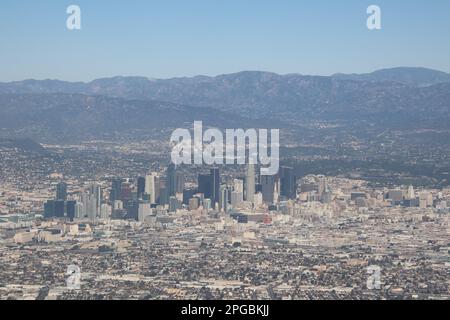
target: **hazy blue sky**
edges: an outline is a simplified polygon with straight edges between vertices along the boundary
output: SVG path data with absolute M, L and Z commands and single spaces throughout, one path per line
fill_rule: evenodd
M 423 66 L 450 72 L 450 0 L 314 0 L 308 1 L 294 0 L 101 0 L 0 0 L 0 81 L 22 80 L 28 78 L 44 79 L 83 80 L 120 75 L 139 75 L 158 78 L 203 74 L 212 75 L 247 70 L 262 70 L 280 73 L 294 73 L 327 75 L 338 72 L 367 72 L 381 68 L 397 66 Z M 369 31 L 366 27 L 366 9 L 371 3 L 381 6 L 383 27 L 382 31 Z M 68 31 L 66 27 L 66 8 L 71 4 L 80 5 L 82 12 L 82 31 Z

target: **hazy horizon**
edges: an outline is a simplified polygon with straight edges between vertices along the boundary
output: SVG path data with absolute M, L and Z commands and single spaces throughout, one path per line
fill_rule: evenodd
M 351 75 L 357 75 L 370 74 L 378 71 L 398 69 L 423 69 L 450 74 L 450 71 L 436 69 L 420 66 L 394 66 L 392 67 L 387 67 L 374 70 L 370 70 L 366 72 L 338 72 L 331 74 L 309 74 L 302 72 L 295 72 L 283 73 L 267 70 L 254 70 L 246 69 L 233 72 L 229 72 L 217 74 L 203 74 L 181 75 L 177 75 L 169 77 L 163 77 L 161 78 L 147 75 L 131 74 L 120 74 L 108 76 L 97 76 L 93 78 L 85 80 L 72 80 L 60 78 L 41 78 L 33 77 L 16 80 L 1 80 L 0 83 L 7 83 L 29 81 L 59 81 L 75 83 L 89 83 L 96 80 L 118 78 L 144 78 L 150 80 L 166 80 L 201 77 L 206 77 L 213 78 L 228 75 L 250 72 L 256 72 L 276 74 L 281 76 L 292 75 L 308 76 L 329 77 L 340 74 Z

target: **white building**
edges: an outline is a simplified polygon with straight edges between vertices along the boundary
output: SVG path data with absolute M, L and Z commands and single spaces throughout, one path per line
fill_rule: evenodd
M 151 174 L 146 176 L 145 179 L 145 193 L 149 195 L 150 195 L 150 202 L 152 203 L 156 203 L 156 182 L 157 174 L 155 173 L 151 173 Z
M 101 206 L 100 215 L 101 219 L 109 219 L 111 216 L 112 209 L 110 208 L 112 207 L 107 204 L 102 204 Z
M 146 217 L 150 216 L 153 212 L 152 211 L 151 204 L 149 203 L 141 203 L 139 204 L 138 213 L 138 218 L 139 222 L 145 222 Z

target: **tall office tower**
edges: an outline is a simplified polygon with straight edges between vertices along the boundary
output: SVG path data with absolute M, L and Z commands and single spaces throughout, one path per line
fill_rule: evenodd
M 185 185 L 185 178 L 183 173 L 177 171 L 176 174 L 176 187 L 175 189 L 176 193 L 182 193 L 184 189 Z
M 85 193 L 84 193 L 82 194 L 81 195 L 81 202 L 83 206 L 82 209 L 83 210 L 82 214 L 82 218 L 85 218 L 88 214 L 89 199 L 89 195 Z
M 322 203 L 328 204 L 332 202 L 333 198 L 333 195 L 331 191 L 330 190 L 326 190 L 322 196 L 322 200 L 321 198 Z
M 228 194 L 228 189 L 226 185 L 224 185 L 220 187 L 219 204 L 219 210 L 225 212 L 229 211 L 228 210 L 228 201 L 229 203 Z
M 280 180 L 278 176 L 275 176 L 275 180 L 274 195 L 273 203 L 275 204 L 279 203 L 280 199 Z
M 295 199 L 296 197 L 296 177 L 294 174 L 294 169 L 290 167 L 282 166 L 280 169 L 280 184 L 281 182 L 280 196 L 286 199 Z
M 167 196 L 166 187 L 166 177 L 164 176 L 159 176 L 155 178 L 155 187 L 156 191 L 155 194 L 156 204 L 166 204 L 161 201 Z
M 160 190 L 160 195 L 159 199 L 158 204 L 162 205 L 166 205 L 169 204 L 169 196 L 168 191 L 166 187 L 162 187 Z
M 90 196 L 94 198 L 97 208 L 100 208 L 102 201 L 102 192 L 101 188 L 97 183 L 93 183 L 90 187 Z
M 214 168 L 210 170 L 210 174 L 212 178 L 212 195 L 211 200 L 213 201 L 213 205 L 214 205 L 220 201 L 220 172 L 218 168 Z
M 112 203 L 117 200 L 121 200 L 122 194 L 122 187 L 123 179 L 119 178 L 115 178 L 112 180 L 112 184 L 110 196 L 110 202 Z
M 65 201 L 61 200 L 57 200 L 56 202 L 55 200 L 55 216 L 59 218 L 63 218 L 65 215 Z
M 260 184 L 261 182 L 261 166 L 255 166 L 256 182 L 256 184 Z
M 319 180 L 319 189 L 318 194 L 319 192 L 319 197 L 322 197 L 323 194 L 327 188 L 327 184 L 326 179 L 325 177 L 320 177 Z
M 84 218 L 84 208 L 83 203 L 79 203 L 77 202 L 75 206 L 75 218 L 80 219 Z
M 155 178 L 155 188 L 154 192 L 155 196 L 155 202 L 156 204 L 160 202 L 159 201 L 161 194 L 161 188 L 165 186 L 165 177 L 157 176 Z
M 274 203 L 274 196 L 276 184 L 276 176 L 261 176 L 262 191 L 263 201 L 270 204 Z
M 144 192 L 149 195 L 150 195 L 150 203 L 155 204 L 157 201 L 157 175 L 156 173 L 151 173 L 145 177 L 145 185 Z
M 49 200 L 45 202 L 44 207 L 44 217 L 47 219 L 55 217 L 55 201 L 53 200 Z
M 107 204 L 102 204 L 101 206 L 100 213 L 100 217 L 105 220 L 110 218 L 112 213 L 111 206 Z
M 172 213 L 177 211 L 180 207 L 180 202 L 178 198 L 174 196 L 171 196 L 169 200 L 169 212 Z
M 66 203 L 66 207 L 67 217 L 72 220 L 76 217 L 76 206 L 77 202 L 75 201 L 67 201 Z
M 213 179 L 211 175 L 209 174 L 199 174 L 198 177 L 198 192 L 204 194 L 204 198 L 210 199 L 213 200 L 212 195 L 213 197 L 213 191 L 212 193 L 213 185 Z
M 411 184 L 408 188 L 407 194 L 406 198 L 409 200 L 410 200 L 415 198 L 415 193 L 414 188 Z
M 122 189 L 120 201 L 121 199 L 123 202 L 128 203 L 133 200 L 133 193 L 131 184 L 128 182 L 126 182 L 122 184 Z
M 244 198 L 243 199 L 244 193 L 244 181 L 240 179 L 235 179 L 233 183 L 233 190 L 230 194 L 230 201 L 232 206 L 235 207 L 239 205 L 243 202 Z
M 176 167 L 174 164 L 170 164 L 166 172 L 166 187 L 169 198 L 170 197 L 175 195 L 177 186 L 177 174 Z
M 126 212 L 125 218 L 129 220 L 139 220 L 138 214 L 139 206 L 140 203 L 148 203 L 146 202 L 134 200 L 131 200 L 126 203 L 124 203 L 124 209 Z M 122 210 L 118 210 L 115 212 L 119 211 L 120 212 Z
M 143 196 L 145 192 L 146 178 L 144 177 L 138 177 L 137 182 L 137 199 L 143 199 Z
M 97 206 L 97 200 L 95 196 L 96 195 L 89 195 L 87 202 L 86 213 L 88 217 L 91 221 L 95 221 L 98 215 L 99 206 Z
M 67 199 L 67 185 L 65 182 L 61 182 L 57 184 L 56 189 L 56 198 L 57 202 L 59 200 L 66 201 Z
M 253 164 L 249 164 L 247 169 L 246 182 L 246 201 L 250 202 L 254 202 L 255 188 L 255 169 Z

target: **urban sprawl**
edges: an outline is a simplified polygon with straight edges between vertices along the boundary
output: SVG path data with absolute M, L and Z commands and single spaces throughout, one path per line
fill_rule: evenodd
M 292 167 L 281 166 L 278 175 L 260 176 L 258 166 L 248 165 L 231 169 L 226 167 L 152 166 L 145 170 L 141 164 L 136 174 L 88 177 L 84 174 L 66 175 L 60 172 L 47 173 L 15 155 L 8 160 L 17 161 L 22 177 L 15 171 L 3 170 L 0 193 L 0 299 L 448 299 L 450 295 L 450 240 L 449 236 L 450 188 L 428 189 L 407 185 L 390 188 L 377 188 L 360 179 L 314 175 L 297 177 Z M 7 161 L 10 150 L 2 150 L 3 160 Z

